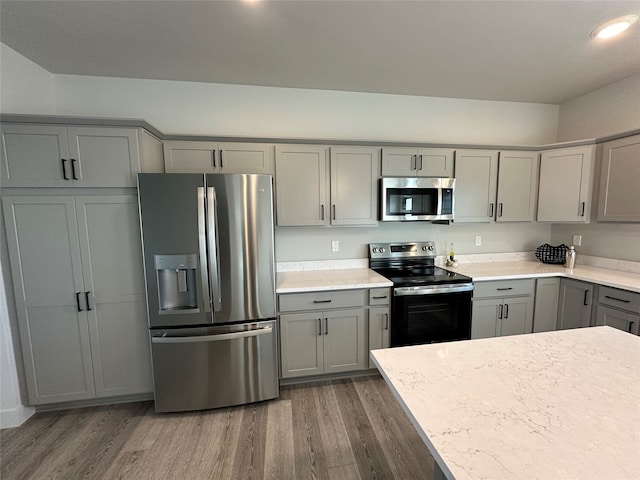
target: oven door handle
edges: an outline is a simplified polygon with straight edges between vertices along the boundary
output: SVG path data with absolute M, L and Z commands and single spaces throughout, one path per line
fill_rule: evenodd
M 426 285 L 410 287 L 398 287 L 393 290 L 395 296 L 424 295 L 433 295 L 445 293 L 454 293 L 472 291 L 474 288 L 472 283 L 463 283 L 465 284 L 442 285 Z

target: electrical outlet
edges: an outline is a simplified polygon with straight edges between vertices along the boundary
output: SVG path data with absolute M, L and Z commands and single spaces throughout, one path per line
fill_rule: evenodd
M 331 246 L 332 252 L 338 252 L 339 250 L 339 242 L 338 240 L 334 240 L 331 242 Z
M 580 235 L 573 235 L 573 245 L 576 246 L 581 246 L 582 236 Z
M 476 236 L 475 239 L 475 246 L 481 246 L 482 242 L 482 240 L 481 236 Z

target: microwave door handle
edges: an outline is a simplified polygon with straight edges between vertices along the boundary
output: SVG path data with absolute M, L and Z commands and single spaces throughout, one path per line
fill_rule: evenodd
M 221 289 L 220 274 L 219 248 L 218 229 L 217 200 L 214 187 L 207 187 L 207 229 L 208 247 L 210 259 L 209 263 L 211 267 L 212 286 L 213 307 L 214 311 L 220 311 L 222 308 Z
M 200 269 L 202 286 L 201 285 L 204 304 L 204 308 L 205 312 L 211 312 L 211 302 L 209 277 L 207 261 L 206 221 L 206 201 L 204 191 L 204 187 L 197 187 L 198 203 L 198 226 L 199 248 Z

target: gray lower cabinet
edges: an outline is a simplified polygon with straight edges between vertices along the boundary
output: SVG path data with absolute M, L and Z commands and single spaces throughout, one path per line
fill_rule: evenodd
M 596 312 L 595 325 L 607 325 L 633 334 L 640 335 L 640 294 L 610 287 L 598 286 L 598 304 Z
M 144 296 L 144 287 L 136 197 L 125 195 L 106 196 L 6 196 L 2 199 L 28 396 L 29 404 L 36 405 L 152 392 L 152 384 Z
M 390 305 L 389 307 L 391 293 L 389 288 L 379 288 L 377 289 L 371 289 L 369 295 L 369 321 L 368 325 L 369 329 L 369 340 L 368 351 L 385 348 L 390 348 Z M 376 368 L 369 356 L 368 364 L 369 368 Z
M 472 321 L 471 338 L 473 339 L 521 334 L 532 332 L 534 301 L 534 280 L 514 280 L 512 281 L 500 281 L 482 282 L 475 285 L 472 309 Z
M 587 327 L 591 326 L 591 315 L 593 302 L 594 288 L 592 284 L 576 280 L 562 278 L 560 282 L 560 288 L 558 308 L 558 330 Z
M 560 278 L 555 277 L 553 278 L 540 278 L 536 280 L 536 289 L 533 328 L 533 333 L 548 331 L 553 331 L 557 329 L 558 311 L 558 302 L 560 286 Z

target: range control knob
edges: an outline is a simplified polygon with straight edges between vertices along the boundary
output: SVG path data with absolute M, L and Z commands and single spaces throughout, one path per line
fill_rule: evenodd
M 431 251 L 433 251 L 435 247 L 433 244 L 429 244 L 428 246 L 428 250 Z
M 378 252 L 378 248 L 377 247 L 373 247 L 372 249 L 372 253 L 376 253 Z
M 384 253 L 385 252 L 385 248 L 384 247 L 380 247 L 379 250 L 380 253 Z
M 425 245 L 426 246 L 422 246 L 422 250 L 425 251 L 427 251 L 427 246 Z

